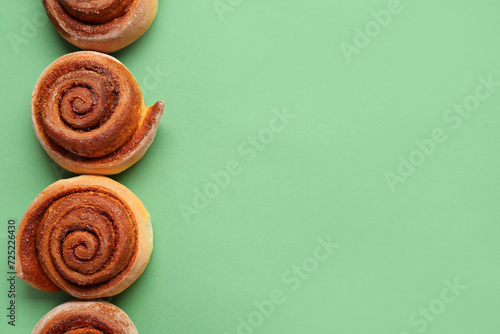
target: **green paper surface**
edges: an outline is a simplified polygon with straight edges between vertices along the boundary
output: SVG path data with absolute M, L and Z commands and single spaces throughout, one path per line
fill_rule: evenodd
M 307 1 L 194 0 L 190 1 L 161 1 L 156 19 L 146 34 L 130 46 L 112 54 L 132 72 L 142 89 L 147 106 L 164 99 L 166 106 L 155 140 L 142 161 L 113 178 L 128 187 L 140 198 L 152 216 L 155 243 L 152 258 L 145 272 L 127 291 L 108 299 L 126 312 L 141 333 L 210 334 L 334 334 L 374 333 L 379 334 L 494 334 L 500 329 L 500 291 L 497 286 L 500 276 L 500 205 L 500 154 L 500 42 L 500 2 L 491 0 Z M 34 136 L 30 116 L 30 94 L 39 75 L 55 59 L 77 49 L 62 38 L 47 19 L 40 1 L 6 1 L 1 16 L 0 82 L 2 89 L 0 227 L 0 333 L 29 333 L 44 314 L 72 297 L 63 292 L 47 294 L 16 279 L 14 298 L 9 297 L 8 238 L 9 218 L 18 223 L 27 207 L 39 192 L 58 179 L 74 176 L 53 163 Z M 8 325 L 10 301 L 15 300 L 15 326 Z

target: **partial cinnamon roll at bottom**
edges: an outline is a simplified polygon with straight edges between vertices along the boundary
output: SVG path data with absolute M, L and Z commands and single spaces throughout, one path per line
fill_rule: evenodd
M 45 334 L 49 333 L 54 334 L 135 334 L 139 333 L 132 321 L 124 311 L 110 303 L 104 301 L 97 300 L 93 301 L 73 301 L 67 302 L 58 306 L 45 315 L 37 324 L 31 334 Z
M 91 299 L 111 296 L 120 293 L 134 282 L 142 273 L 148 264 L 153 247 L 153 235 L 150 216 L 143 204 L 128 188 L 113 180 L 103 176 L 90 176 L 86 175 L 58 181 L 48 187 L 37 196 L 28 208 L 21 220 L 16 238 L 16 252 L 15 267 L 17 276 L 33 287 L 50 292 L 55 292 L 61 289 L 77 298 L 84 299 Z

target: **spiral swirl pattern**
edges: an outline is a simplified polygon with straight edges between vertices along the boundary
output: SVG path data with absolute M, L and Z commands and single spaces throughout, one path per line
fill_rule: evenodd
M 71 301 L 60 305 L 48 312 L 37 324 L 31 334 L 135 334 L 139 333 L 131 320 L 124 311 L 110 303 L 100 300 L 94 301 Z
M 159 102 L 150 108 L 144 106 L 142 93 L 137 83 L 125 66 L 112 57 L 94 52 L 77 52 L 61 57 L 49 66 L 39 78 L 32 95 L 32 121 L 37 137 L 48 154 L 63 167 L 76 173 L 87 174 L 109 174 L 119 172 L 133 164 L 143 156 L 154 138 L 163 110 L 163 102 Z
M 156 16 L 158 4 L 158 0 L 89 0 L 85 1 L 75 0 L 41 0 L 50 20 L 62 36 L 71 43 L 83 49 L 105 52 L 113 52 L 131 43 L 141 36 L 149 27 Z
M 128 8 L 133 2 L 133 0 L 92 0 L 88 1 L 70 0 L 60 0 L 59 2 L 66 13 L 76 20 L 91 24 L 102 24 L 113 20 L 125 15 Z
M 54 291 L 61 289 L 79 298 L 97 298 L 112 295 L 120 292 L 129 285 L 141 274 L 149 260 L 152 248 L 152 233 L 147 212 L 137 198 L 125 187 L 108 178 L 96 176 L 82 176 L 56 182 L 41 193 L 34 201 L 21 220 L 18 236 L 17 270 L 18 276 L 30 284 L 43 290 Z

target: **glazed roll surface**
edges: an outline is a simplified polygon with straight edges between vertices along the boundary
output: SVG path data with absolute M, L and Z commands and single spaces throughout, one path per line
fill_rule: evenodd
M 111 296 L 120 293 L 133 283 L 142 273 L 148 264 L 153 246 L 153 235 L 150 216 L 140 200 L 128 189 L 117 182 L 102 176 L 79 176 L 74 178 L 59 181 L 51 185 L 41 192 L 30 205 L 21 220 L 16 238 L 16 273 L 18 277 L 33 287 L 50 292 L 55 292 L 61 289 L 77 298 L 90 299 Z
M 138 334 L 138 331 L 132 321 L 124 311 L 118 307 L 108 302 L 100 300 L 94 300 L 90 301 L 71 301 L 60 305 L 48 312 L 37 324 L 31 334 Z
M 61 35 L 68 41 L 81 49 L 98 51 L 107 53 L 116 51 L 132 43 L 147 31 L 154 20 L 158 10 L 158 0 L 90 0 L 86 1 L 72 0 L 41 0 L 51 22 Z
M 46 68 L 39 78 L 32 93 L 31 112 L 32 122 L 35 134 L 44 149 L 54 161 L 69 171 L 80 174 L 116 174 L 128 168 L 142 158 L 154 140 L 164 108 L 164 101 L 159 101 L 152 107 L 145 107 L 141 90 L 130 71 L 121 63 L 113 57 L 96 52 L 82 51 L 62 56 Z

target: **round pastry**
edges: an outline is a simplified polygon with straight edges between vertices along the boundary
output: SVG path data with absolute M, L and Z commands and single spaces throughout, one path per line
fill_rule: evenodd
M 158 7 L 158 0 L 88 0 L 84 1 L 78 0 L 41 0 L 51 22 L 62 36 L 72 44 L 82 49 L 106 52 L 114 52 L 132 43 L 146 32 L 156 16 Z
M 55 182 L 40 193 L 30 205 L 20 221 L 16 239 L 15 269 L 18 277 L 33 287 L 50 292 L 56 292 L 62 289 L 76 298 L 91 299 L 116 295 L 132 284 L 142 273 L 148 264 L 153 247 L 153 235 L 150 216 L 140 200 L 126 187 L 108 177 L 84 175 Z
M 33 90 L 31 104 L 31 114 L 35 135 L 49 156 L 65 169 L 78 174 L 116 174 L 126 169 L 142 158 L 154 140 L 164 107 L 163 100 L 150 107 L 145 106 L 141 90 L 133 76 L 123 64 L 109 55 L 90 51 L 81 51 L 62 56 L 46 68 L 39 78 Z
M 58 334 L 138 334 L 138 330 L 125 312 L 118 307 L 108 302 L 99 300 L 92 300 L 82 301 L 77 300 L 67 302 L 56 307 L 46 314 L 37 324 L 31 334 L 45 334 L 49 333 Z

